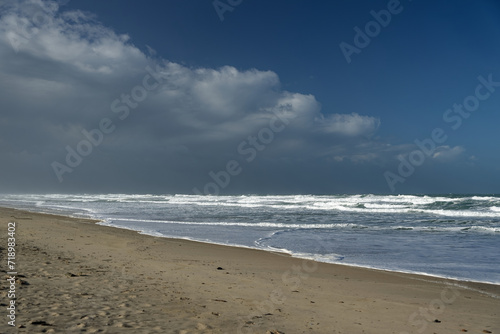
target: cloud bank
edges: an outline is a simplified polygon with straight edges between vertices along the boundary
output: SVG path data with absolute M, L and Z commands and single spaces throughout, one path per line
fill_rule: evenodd
M 79 11 L 65 11 L 62 2 L 31 0 L 2 3 L 0 27 L 0 99 L 3 105 L 0 117 L 0 148 L 3 156 L 2 175 L 14 175 L 15 182 L 6 177 L 2 180 L 4 187 L 30 185 L 76 191 L 87 189 L 110 191 L 125 182 L 138 191 L 154 190 L 168 192 L 188 192 L 196 185 L 203 185 L 209 172 L 223 167 L 228 160 L 245 161 L 239 146 L 245 142 L 259 154 L 253 167 L 246 167 L 237 184 L 242 189 L 258 180 L 266 184 L 279 171 L 291 178 L 320 169 L 325 173 L 322 163 L 337 164 L 359 164 L 372 163 L 380 167 L 392 156 L 398 156 L 405 147 L 389 146 L 372 139 L 382 122 L 376 117 L 355 113 L 324 111 L 315 96 L 283 90 L 278 74 L 270 70 L 240 69 L 230 66 L 218 68 L 192 68 L 157 57 L 149 46 L 143 50 L 133 44 L 129 36 L 117 34 L 111 29 L 98 22 L 93 15 Z M 76 151 L 88 132 L 98 128 L 104 119 L 109 121 L 108 128 L 113 130 L 103 134 L 103 138 L 77 166 L 67 166 L 68 146 Z M 449 160 L 462 152 L 458 149 L 444 149 L 435 155 L 436 160 Z M 54 161 L 69 168 L 58 176 L 54 168 Z M 281 131 L 262 132 L 272 124 Z M 324 182 L 319 175 L 313 182 Z

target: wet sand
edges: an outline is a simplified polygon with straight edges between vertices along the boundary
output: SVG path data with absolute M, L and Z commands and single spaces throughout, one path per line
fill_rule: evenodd
M 0 300 L 2 313 L 0 333 L 303 333 L 440 333 L 500 333 L 500 286 L 448 280 L 430 277 L 327 264 L 294 258 L 284 254 L 141 235 L 136 232 L 97 225 L 94 221 L 0 208 L 2 274 L 5 278 Z M 7 222 L 16 222 L 16 329 L 8 325 L 9 285 L 7 271 Z

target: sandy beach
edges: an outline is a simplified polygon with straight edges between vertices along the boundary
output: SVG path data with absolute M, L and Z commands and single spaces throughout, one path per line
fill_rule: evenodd
M 500 286 L 468 282 L 461 282 L 430 277 L 328 264 L 293 258 L 287 255 L 262 251 L 141 235 L 136 232 L 97 225 L 95 221 L 6 209 L 0 209 L 2 274 L 5 278 L 1 295 L 2 317 L 0 333 L 274 333 L 406 333 L 500 333 Z M 16 275 L 8 275 L 7 260 L 8 222 L 15 222 Z M 15 276 L 15 328 L 9 325 L 9 280 L 10 276 Z

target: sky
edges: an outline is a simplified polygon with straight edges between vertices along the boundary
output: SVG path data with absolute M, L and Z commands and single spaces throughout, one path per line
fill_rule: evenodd
M 0 0 L 0 193 L 144 193 L 173 194 L 322 194 L 385 193 L 389 194 L 428 193 L 500 193 L 500 2 L 492 0 L 433 1 L 429 0 L 341 0 L 337 1 L 193 0 L 147 1 L 113 0 Z

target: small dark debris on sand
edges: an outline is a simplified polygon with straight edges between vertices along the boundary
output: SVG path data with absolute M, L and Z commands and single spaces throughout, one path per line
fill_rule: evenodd
M 32 321 L 31 324 L 34 325 L 49 326 L 53 326 L 53 324 L 48 323 L 45 321 L 41 320 L 39 321 Z

